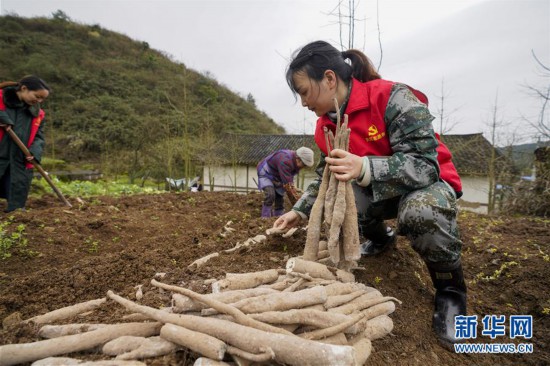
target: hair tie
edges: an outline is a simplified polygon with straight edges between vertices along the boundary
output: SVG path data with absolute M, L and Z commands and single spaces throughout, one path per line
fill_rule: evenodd
M 348 58 L 347 53 L 347 51 L 342 51 L 341 53 L 341 57 L 342 56 L 344 60 Z

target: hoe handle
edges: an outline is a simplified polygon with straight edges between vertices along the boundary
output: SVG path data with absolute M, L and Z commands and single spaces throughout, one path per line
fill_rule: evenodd
M 52 188 L 57 195 L 64 204 L 69 207 L 73 207 L 72 206 L 57 187 L 56 187 L 54 183 L 51 179 L 48 174 L 36 160 L 34 159 L 30 161 L 33 165 L 44 178 Z M 31 157 L 32 155 L 28 149 L 19 138 L 11 128 L 10 126 L 6 126 L 5 130 L 16 144 L 23 152 L 27 157 Z

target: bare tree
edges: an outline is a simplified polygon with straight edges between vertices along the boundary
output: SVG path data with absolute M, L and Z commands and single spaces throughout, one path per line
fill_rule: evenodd
M 550 140 L 550 118 L 549 114 L 550 92 L 550 67 L 546 65 L 538 59 L 534 51 L 532 49 L 532 55 L 540 70 L 539 71 L 540 75 L 547 80 L 546 85 L 542 86 L 527 85 L 525 86 L 534 97 L 540 100 L 541 104 L 540 110 L 537 116 L 533 118 L 523 118 L 537 131 L 539 139 L 543 139 Z
M 494 103 L 492 107 L 490 120 L 486 124 L 489 128 L 490 144 L 492 145 L 487 167 L 489 184 L 488 201 L 488 213 L 491 214 L 497 210 L 497 204 L 501 205 L 504 198 L 503 191 L 504 186 L 511 184 L 514 174 L 514 170 L 510 157 L 498 150 L 497 144 L 502 146 L 503 139 L 507 139 L 506 147 L 503 150 L 511 155 L 511 147 L 516 141 L 517 133 L 506 133 L 509 129 L 509 124 L 502 118 L 499 107 L 498 100 L 498 90 L 497 90 Z M 497 183 L 502 187 L 497 192 Z
M 331 25 L 338 25 L 339 29 L 339 45 L 342 50 L 356 48 L 358 42 L 356 29 L 363 29 L 363 44 L 361 49 L 364 50 L 367 36 L 367 27 L 362 23 L 366 23 L 366 13 L 364 17 L 358 17 L 357 14 L 362 14 L 359 10 L 360 4 L 360 0 L 337 0 L 337 5 L 325 14 L 336 19 L 334 22 L 328 23 Z M 379 8 L 379 1 L 377 0 L 376 3 L 376 16 L 377 38 L 380 51 L 380 56 L 377 68 L 379 70 L 382 64 L 383 54 L 380 25 Z
M 380 51 L 380 57 L 379 62 L 377 67 L 377 71 L 379 71 L 381 67 L 382 63 L 383 55 L 383 51 L 381 38 L 381 34 L 379 16 L 379 1 L 377 0 L 376 5 L 376 14 L 378 42 Z
M 441 93 L 438 97 L 440 102 L 436 109 L 436 116 L 439 122 L 439 133 L 442 135 L 446 134 L 452 131 L 460 122 L 454 119 L 453 116 L 461 107 L 457 107 L 449 110 L 447 104 L 446 104 L 451 95 L 445 88 L 444 78 L 442 78 L 441 83 Z
M 355 48 L 356 34 L 356 24 L 366 20 L 363 18 L 357 18 L 356 14 L 360 1 L 350 0 L 338 0 L 337 5 L 332 10 L 327 13 L 328 16 L 335 17 L 336 21 L 330 24 L 337 24 L 339 28 L 339 41 L 341 49 L 350 49 Z

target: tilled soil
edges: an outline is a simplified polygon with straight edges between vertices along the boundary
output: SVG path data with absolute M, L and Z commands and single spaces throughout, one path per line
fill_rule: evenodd
M 5 231 L 10 233 L 23 223 L 23 233 L 28 242 L 26 247 L 13 249 L 11 257 L 0 261 L 0 319 L 5 320 L 0 336 L 0 344 L 32 342 L 39 340 L 32 326 L 10 326 L 10 319 L 25 319 L 73 304 L 102 297 L 110 290 L 134 300 L 137 285 L 143 285 L 144 296 L 140 303 L 156 307 L 169 306 L 169 297 L 150 285 L 150 280 L 158 273 L 167 273 L 162 282 L 183 286 L 202 293 L 210 291 L 203 280 L 223 277 L 226 272 L 238 273 L 285 267 L 286 258 L 302 254 L 306 232 L 300 229 L 293 237 L 269 236 L 266 241 L 243 253 L 221 254 L 193 273 L 186 268 L 191 262 L 210 253 L 231 248 L 237 243 L 265 232 L 275 219 L 260 219 L 261 194 L 244 194 L 200 192 L 89 198 L 85 202 L 67 210 L 52 196 L 30 200 L 27 211 L 0 215 L 0 222 L 6 224 Z M 411 248 L 406 238 L 399 237 L 396 249 L 374 258 L 362 258 L 359 264 L 364 269 L 355 271 L 357 281 L 378 288 L 384 295 L 397 297 L 403 302 L 391 316 L 395 326 L 391 335 L 373 342 L 374 350 L 368 365 L 550 365 L 548 345 L 550 338 L 550 219 L 522 217 L 493 217 L 461 212 L 459 222 L 464 242 L 463 263 L 468 284 L 469 315 L 478 315 L 478 343 L 533 343 L 533 354 L 456 354 L 441 347 L 431 332 L 433 291 L 428 273 L 420 258 Z M 493 339 L 481 335 L 481 317 L 493 315 L 533 315 L 533 337 L 510 339 L 509 334 Z M 73 322 L 119 322 L 125 310 L 109 301 L 92 314 Z M 173 355 L 146 360 L 148 365 L 191 365 L 196 355 L 180 350 Z M 82 359 L 102 359 L 97 351 L 70 355 Z M 228 221 L 235 232 L 221 236 Z

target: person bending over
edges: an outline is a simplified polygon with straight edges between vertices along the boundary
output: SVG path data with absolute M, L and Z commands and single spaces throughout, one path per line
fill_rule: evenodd
M 299 197 L 297 192 L 293 183 L 294 176 L 305 166 L 312 167 L 314 163 L 314 154 L 312 150 L 306 147 L 300 147 L 296 151 L 283 149 L 275 152 L 263 159 L 257 166 L 258 182 L 258 188 L 264 192 L 265 198 L 262 206 L 261 217 L 265 218 L 269 217 L 282 215 L 284 211 L 283 205 L 285 191 L 288 196 L 291 203 L 294 204 Z

